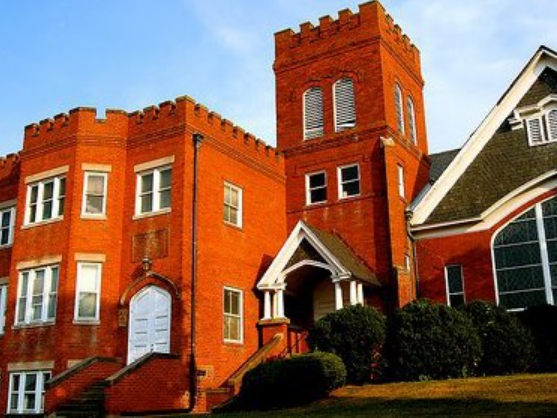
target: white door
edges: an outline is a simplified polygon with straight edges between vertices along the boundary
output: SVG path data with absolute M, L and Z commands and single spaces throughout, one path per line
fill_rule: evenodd
M 129 364 L 148 352 L 156 352 L 169 353 L 170 349 L 171 300 L 170 294 L 164 290 L 155 286 L 151 286 L 144 289 L 134 296 L 130 304 L 128 363 Z

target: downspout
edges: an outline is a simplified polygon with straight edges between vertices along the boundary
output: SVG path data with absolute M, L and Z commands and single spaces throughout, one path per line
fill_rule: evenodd
M 416 294 L 416 298 L 419 299 L 420 297 L 420 279 L 418 267 L 418 262 L 416 240 L 414 236 L 413 236 L 410 223 L 413 216 L 413 212 L 409 209 L 405 214 L 406 219 L 407 231 L 408 236 L 412 244 L 413 265 L 415 277 Z
M 194 148 L 193 163 L 192 210 L 192 217 L 191 269 L 191 306 L 190 310 L 191 314 L 190 349 L 190 404 L 188 408 L 190 412 L 194 409 L 197 399 L 197 378 L 196 355 L 196 294 L 197 272 L 197 257 L 198 251 L 197 247 L 198 233 L 198 165 L 199 151 L 204 138 L 202 134 L 195 132 L 192 136 Z

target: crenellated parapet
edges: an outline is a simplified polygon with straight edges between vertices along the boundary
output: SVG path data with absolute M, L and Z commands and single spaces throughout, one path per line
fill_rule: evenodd
M 20 155 L 17 153 L 9 154 L 5 156 L 0 156 L 0 191 L 2 192 L 0 196 L 0 201 L 5 200 L 3 194 L 9 195 L 8 189 L 11 187 L 15 190 L 19 176 L 21 163 Z
M 301 23 L 299 32 L 295 32 L 291 29 L 286 29 L 275 34 L 275 70 L 280 69 L 280 67 L 301 54 L 310 58 L 315 57 L 325 52 L 330 53 L 331 49 L 344 50 L 348 47 L 358 47 L 361 43 L 381 40 L 404 60 L 419 66 L 419 51 L 407 35 L 403 34 L 401 29 L 387 13 L 379 1 L 372 1 L 360 5 L 358 13 L 354 13 L 348 9 L 341 10 L 336 20 L 328 16 L 324 16 L 319 19 L 319 25 L 315 26 L 309 22 Z

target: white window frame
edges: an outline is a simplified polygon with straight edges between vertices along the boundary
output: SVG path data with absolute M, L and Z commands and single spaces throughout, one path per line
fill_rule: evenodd
M 55 265 L 48 265 L 19 271 L 18 291 L 14 323 L 15 326 L 23 326 L 50 323 L 54 323 L 56 317 L 58 293 L 58 285 L 60 277 L 60 268 L 58 264 Z M 44 270 L 44 275 L 43 290 L 40 294 L 42 298 L 42 303 L 40 317 L 37 319 L 33 319 L 33 308 L 34 284 L 37 278 L 37 273 Z M 50 317 L 48 311 L 52 300 L 54 300 L 54 314 Z M 27 288 L 23 290 L 23 277 L 27 274 Z M 55 287 L 53 289 L 53 271 L 57 271 Z M 19 310 L 23 308 L 23 319 L 20 320 Z M 26 306 L 20 309 L 23 299 Z M 25 290 L 25 296 L 22 295 Z
M 318 86 L 312 86 L 303 93 L 303 124 L 304 140 L 309 140 L 323 136 L 324 132 L 324 122 L 323 99 L 323 89 Z M 313 99 L 320 101 L 316 102 L 318 107 L 314 109 L 315 111 L 315 121 L 308 121 L 308 95 L 312 93 L 317 94 L 318 91 L 321 97 Z M 308 127 L 308 122 L 312 122 L 316 125 Z
M 464 305 L 466 302 L 466 297 L 464 283 L 463 266 L 460 264 L 447 264 L 444 268 L 446 291 L 447 305 L 452 307 L 451 300 L 451 296 L 462 296 Z M 456 268 L 459 267 L 462 290 L 461 292 L 451 292 L 449 282 L 449 268 Z
M 327 190 L 327 176 L 326 171 L 322 170 L 315 172 L 307 173 L 305 176 L 306 201 L 306 205 L 313 205 L 325 203 L 328 201 Z M 324 185 L 312 188 L 310 187 L 311 177 L 323 174 L 324 178 Z M 325 189 L 326 196 L 324 200 L 313 201 L 311 196 L 311 192 L 315 190 L 320 190 Z
M 555 142 L 557 142 L 557 107 L 552 106 L 543 110 L 543 111 L 524 118 L 529 146 L 537 146 Z M 534 141 L 530 124 L 533 121 L 537 121 L 539 128 L 540 138 L 538 141 Z M 551 118 L 550 116 L 552 113 L 556 115 Z
M 347 129 L 350 129 L 356 126 L 356 111 L 354 87 L 354 82 L 352 78 L 348 77 L 343 77 L 335 82 L 333 86 L 334 119 L 335 125 L 335 132 L 340 132 Z M 345 100 L 339 104 L 339 89 L 342 88 L 346 89 L 342 98 Z M 343 121 L 349 116 L 353 116 L 350 122 Z M 350 88 L 344 86 L 343 84 L 349 82 Z
M 25 215 L 25 225 L 34 225 L 51 222 L 63 219 L 65 202 L 68 191 L 67 190 L 67 181 L 65 175 L 46 178 L 27 184 L 26 208 Z M 44 218 L 44 208 L 45 204 L 44 193 L 45 185 L 49 184 L 53 184 L 51 217 L 47 218 Z M 32 203 L 31 200 L 32 192 L 35 187 L 37 191 L 37 195 L 36 202 Z M 36 206 L 35 219 L 31 220 L 31 205 Z M 60 194 L 62 182 L 64 184 L 65 194 Z
M 135 213 L 136 217 L 150 216 L 150 215 L 170 212 L 172 204 L 172 165 L 163 165 L 165 166 L 156 167 L 137 172 L 136 179 L 136 196 Z M 152 206 L 151 210 L 143 212 L 141 203 L 142 201 L 142 196 L 147 193 L 142 193 L 142 187 L 143 177 L 152 174 L 153 176 L 153 186 L 150 192 L 152 195 Z M 161 173 L 168 170 L 171 170 L 171 182 L 169 187 L 161 189 Z M 161 207 L 161 201 L 160 197 L 162 192 L 170 189 L 170 205 L 167 207 Z
M 401 164 L 397 164 L 397 178 L 398 192 L 400 197 L 404 199 L 406 198 L 405 185 L 405 175 L 404 168 Z
M 13 243 L 15 227 L 15 222 L 16 210 L 15 206 L 5 207 L 0 207 L 0 248 L 10 247 Z M 2 227 L 1 223 L 3 217 L 7 212 L 9 215 L 9 223 L 7 227 Z M 8 236 L 7 241 L 3 243 L 1 239 L 3 231 L 7 229 L 8 231 Z
M 7 301 L 8 285 L 6 284 L 0 284 L 0 335 L 3 335 L 5 332 L 6 319 L 7 305 Z
M 240 344 L 244 342 L 244 322 L 243 315 L 244 317 L 243 298 L 243 291 L 240 289 L 228 286 L 224 286 L 223 291 L 223 338 L 225 342 L 230 343 L 235 343 Z M 225 333 L 226 327 L 225 325 L 227 317 L 239 319 L 240 339 L 235 339 L 227 338 Z M 239 296 L 238 300 L 239 306 L 238 308 L 239 314 L 227 313 L 225 309 L 226 304 L 225 300 L 227 296 L 227 292 L 237 293 Z
M 82 209 L 82 217 L 91 218 L 106 218 L 107 189 L 108 181 L 108 174 L 104 172 L 86 171 L 84 174 L 83 190 Z M 92 212 L 88 211 L 87 200 L 89 195 L 88 190 L 89 179 L 94 176 L 103 178 L 103 190 L 102 195 L 92 195 L 98 197 L 102 197 L 102 205 L 101 212 Z
M 407 97 L 407 108 L 409 127 L 408 132 L 409 130 L 410 139 L 412 143 L 416 145 L 417 143 L 417 130 L 416 125 L 415 106 L 413 101 L 411 97 Z
M 243 189 L 229 182 L 224 182 L 224 186 L 223 207 L 224 212 L 223 217 L 225 224 L 232 225 L 242 229 L 243 223 Z M 238 205 L 234 206 L 231 202 L 226 202 L 226 190 L 227 188 L 238 193 Z M 226 209 L 227 207 L 237 211 L 237 222 L 235 223 L 230 219 L 226 219 Z
M 544 117 L 546 124 L 546 128 L 547 142 L 553 142 L 557 141 L 557 107 L 551 108 L 545 113 Z M 554 112 L 555 115 L 553 119 L 549 115 Z
M 400 84 L 396 83 L 395 86 L 395 111 L 397 122 L 397 129 L 401 134 L 405 134 L 405 119 L 404 114 L 403 93 Z
M 43 412 L 44 408 L 44 402 L 45 384 L 51 377 L 53 373 L 49 370 L 39 370 L 35 371 L 25 371 L 9 372 L 9 384 L 7 408 L 7 414 L 38 414 Z M 26 393 L 33 393 L 35 397 L 35 404 L 33 408 L 27 409 L 25 407 L 25 397 Z M 33 391 L 25 391 L 27 377 L 35 374 L 36 378 L 35 387 Z M 15 376 L 19 376 L 19 384 L 17 390 L 14 390 L 14 380 Z M 12 396 L 16 391 L 17 395 L 17 405 L 12 405 Z
M 100 321 L 101 288 L 102 284 L 102 263 L 92 262 L 78 262 L 77 267 L 76 289 L 74 311 L 74 321 L 81 323 L 99 323 Z M 83 293 L 94 293 L 96 297 L 95 315 L 92 317 L 81 317 L 79 313 L 80 295 Z M 94 267 L 96 270 L 96 289 L 92 292 L 85 292 L 83 289 L 84 285 L 83 280 L 85 280 L 85 276 L 83 272 L 84 267 Z
M 357 162 L 352 164 L 345 165 L 337 167 L 338 189 L 338 196 L 339 200 L 349 199 L 360 196 L 362 192 L 361 173 L 360 166 Z M 342 171 L 353 167 L 357 167 L 358 176 L 357 179 L 346 181 L 342 181 Z M 345 195 L 344 190 L 344 185 L 348 183 L 352 183 L 357 181 L 358 185 L 358 189 L 359 189 L 357 194 L 349 195 Z

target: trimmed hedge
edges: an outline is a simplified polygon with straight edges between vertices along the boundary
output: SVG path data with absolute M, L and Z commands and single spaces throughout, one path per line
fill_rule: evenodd
M 347 382 L 360 384 L 370 380 L 380 357 L 380 350 L 385 338 L 385 318 L 374 308 L 355 305 L 332 312 L 319 319 L 309 331 L 308 336 L 308 343 L 311 349 L 320 351 L 333 353 L 339 356 L 345 364 L 347 373 Z
M 478 373 L 486 375 L 500 375 L 524 372 L 530 367 L 534 359 L 534 345 L 532 336 L 528 330 L 518 319 L 515 315 L 490 303 L 482 301 L 475 301 L 466 306 L 466 312 L 476 327 L 478 335 L 481 341 L 483 354 L 478 366 Z
M 386 378 L 405 381 L 431 379 L 441 379 L 463 377 L 474 375 L 478 363 L 481 357 L 481 344 L 474 325 L 464 312 L 439 304 L 433 304 L 426 300 L 418 300 L 407 305 L 403 308 L 395 311 L 388 322 L 386 339 L 383 352 L 387 368 Z
M 342 361 L 338 356 L 330 353 L 313 353 L 293 357 L 289 359 L 279 360 L 261 364 L 248 372 L 244 376 L 240 393 L 234 409 L 263 409 L 294 406 L 326 397 L 331 391 L 344 385 L 346 380 L 346 370 Z
M 531 307 L 519 313 L 519 317 L 533 335 L 536 349 L 536 360 L 534 366 L 534 370 L 542 372 L 553 372 L 557 371 L 557 306 L 549 305 L 542 305 Z

